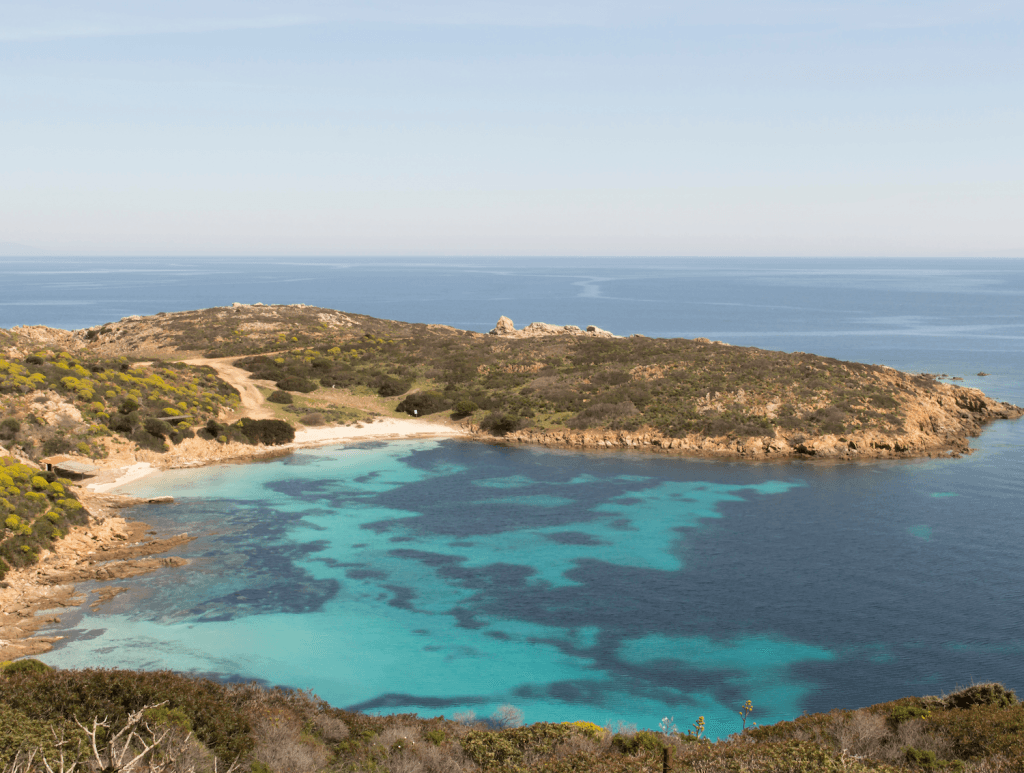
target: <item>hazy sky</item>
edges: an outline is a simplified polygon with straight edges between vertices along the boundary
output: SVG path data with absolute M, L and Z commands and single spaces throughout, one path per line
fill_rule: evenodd
M 314 0 L 0 0 L 0 253 L 140 255 L 985 255 L 1024 256 L 1024 2 L 975 0 L 678 0 L 338 1 Z

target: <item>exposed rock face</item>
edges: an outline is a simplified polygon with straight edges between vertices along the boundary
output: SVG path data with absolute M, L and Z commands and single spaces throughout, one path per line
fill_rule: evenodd
M 47 424 L 51 426 L 69 426 L 82 424 L 84 420 L 78 408 L 65 398 L 52 391 L 38 393 L 37 400 L 41 397 L 46 398 L 44 402 L 38 403 L 36 409 Z
M 516 333 L 513 321 L 509 318 L 505 316 L 501 316 L 498 321 L 494 329 L 490 330 L 490 334 L 495 335 L 512 335 Z
M 490 331 L 490 335 L 515 338 L 527 338 L 557 335 L 566 335 L 608 338 L 616 338 L 620 337 L 593 325 L 589 326 L 584 330 L 575 325 L 560 326 L 541 322 L 533 322 L 521 330 L 516 330 L 513 321 L 505 316 L 501 316 L 494 329 Z

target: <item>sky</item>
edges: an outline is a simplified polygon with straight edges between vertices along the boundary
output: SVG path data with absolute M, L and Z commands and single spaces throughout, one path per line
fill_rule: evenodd
M 1024 2 L 995 0 L 630 0 L 378 0 L 374 2 L 311 0 L 0 0 L 0 255 L 559 256 L 1024 256 Z

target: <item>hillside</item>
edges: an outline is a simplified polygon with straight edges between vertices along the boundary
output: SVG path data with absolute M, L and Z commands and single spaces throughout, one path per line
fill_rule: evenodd
M 440 325 L 402 323 L 315 307 L 238 305 L 231 307 L 130 318 L 81 331 L 18 327 L 5 334 L 8 359 L 0 362 L 0 389 L 7 416 L 37 414 L 28 403 L 44 395 L 71 403 L 98 437 L 109 430 L 145 447 L 146 418 L 156 418 L 186 430 L 240 408 L 239 391 L 250 395 L 239 415 L 310 424 L 353 421 L 372 415 L 445 416 L 474 430 L 478 437 L 573 447 L 650 448 L 678 454 L 755 458 L 803 456 L 844 459 L 969 453 L 968 439 L 990 421 L 1021 417 L 1021 408 L 986 397 L 981 391 L 940 382 L 933 377 L 802 353 L 775 352 L 698 339 L 619 338 L 601 330 L 536 324 L 519 331 L 504 317 L 490 336 Z M 124 398 L 148 400 L 139 414 L 142 429 L 123 430 Z M 89 457 L 102 452 L 79 431 L 76 448 Z M 228 366 L 250 373 L 249 382 L 224 383 Z M 150 424 L 173 443 L 176 435 Z M 216 427 L 209 436 L 224 437 Z
M 334 708 L 309 693 L 236 684 L 228 685 L 172 673 L 110 670 L 56 671 L 30 659 L 0 669 L 0 763 L 4 770 L 42 771 L 44 758 L 52 766 L 64 753 L 64 770 L 100 770 L 188 772 L 226 770 L 260 773 L 319 773 L 329 771 L 379 771 L 383 773 L 485 773 L 489 771 L 556 773 L 637 773 L 659 771 L 686 773 L 795 773 L 944 770 L 983 773 L 1024 770 L 1024 708 L 1013 693 L 997 684 L 976 685 L 941 697 L 906 698 L 857 710 L 837 710 L 767 726 L 753 726 L 758 706 L 738 706 L 735 735 L 713 742 L 703 737 L 703 718 L 685 718 L 693 724 L 679 733 L 667 719 L 658 731 L 602 727 L 585 720 L 520 726 L 521 714 L 512 706 L 501 707 L 489 720 L 422 719 L 415 715 L 371 716 Z M 139 755 L 134 766 L 123 764 Z

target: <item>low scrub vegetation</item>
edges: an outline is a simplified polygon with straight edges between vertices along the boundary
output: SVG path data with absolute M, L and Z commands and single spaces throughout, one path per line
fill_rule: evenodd
M 37 448 L 37 455 L 68 452 L 103 455 L 97 438 L 110 431 L 157 450 L 184 438 L 181 427 L 198 427 L 240 398 L 211 371 L 171 363 L 132 364 L 124 352 L 179 356 L 184 352 L 203 352 L 210 356 L 240 355 L 236 364 L 275 387 L 267 400 L 285 406 L 298 405 L 331 421 L 330 406 L 346 402 L 363 410 L 381 410 L 384 404 L 415 416 L 446 412 L 500 435 L 533 426 L 547 430 L 656 432 L 671 439 L 694 435 L 734 439 L 783 435 L 796 443 L 825 435 L 844 436 L 867 431 L 891 434 L 904 430 L 910 402 L 937 386 L 935 378 L 797 352 L 788 353 L 733 346 L 701 339 L 604 338 L 557 335 L 523 339 L 484 335 L 443 326 L 405 323 L 307 306 L 237 306 L 122 320 L 85 331 L 76 353 L 42 350 L 20 360 L 0 360 L 0 395 L 13 395 L 8 424 L 0 425 L 0 443 Z M 25 401 L 28 394 L 71 399 L 82 414 L 84 427 L 37 429 L 39 414 Z M 173 424 L 172 432 L 146 430 L 149 417 Z M 121 410 L 128 398 L 139 404 L 136 411 Z M 321 390 L 343 390 L 325 401 Z
M 388 336 L 353 328 L 320 346 L 291 349 L 237 361 L 255 377 L 275 382 L 281 390 L 307 391 L 315 387 L 334 389 L 368 389 L 383 397 L 405 396 L 396 409 L 416 416 L 447 411 L 460 418 L 481 411 L 480 427 L 500 435 L 534 425 L 582 430 L 656 430 L 672 438 L 698 433 L 710 436 L 766 436 L 781 430 L 810 437 L 869 429 L 892 430 L 903 426 L 899 387 L 885 369 L 798 353 L 791 354 L 681 339 L 609 339 L 562 336 L 514 340 L 392 322 Z M 924 387 L 936 383 L 927 378 L 906 376 L 906 384 Z
M 737 733 L 714 742 L 703 737 L 702 717 L 681 734 L 667 718 L 657 731 L 603 727 L 584 721 L 523 725 L 521 711 L 506 705 L 479 722 L 471 713 L 457 717 L 425 719 L 414 715 L 373 716 L 337 709 L 307 692 L 214 682 L 164 671 L 144 672 L 97 669 L 58 671 L 30 659 L 0 666 L 0 763 L 5 771 L 43 771 L 64 753 L 65 770 L 158 771 L 254 771 L 258 773 L 320 773 L 324 771 L 372 771 L 396 773 L 526 773 L 639 773 L 653 771 L 716 773 L 772 773 L 961 771 L 971 773 L 1024 770 L 1024 710 L 1012 693 L 998 685 L 981 685 L 941 698 L 909 698 L 854 711 L 834 711 L 762 727 L 744 727 L 753 708 L 748 701 L 738 713 Z M 131 767 L 108 762 L 135 758 Z
M 198 434 L 204 439 L 215 440 L 222 442 L 238 442 L 253 445 L 282 445 L 292 442 L 295 437 L 295 430 L 289 423 L 282 420 L 272 419 L 241 419 L 232 425 L 224 424 L 211 419 Z
M 16 446 L 34 460 L 63 453 L 102 458 L 108 453 L 103 438 L 121 436 L 148 450 L 165 451 L 168 443 L 178 443 L 196 433 L 191 429 L 218 415 L 222 410 L 238 406 L 238 392 L 220 379 L 212 369 L 169 362 L 135 364 L 124 358 L 101 358 L 45 349 L 19 359 L 0 357 L 0 406 L 5 417 L 0 425 L 0 441 L 8 450 Z
M 72 525 L 85 523 L 88 515 L 71 490 L 70 481 L 57 478 L 56 474 L 41 472 L 8 456 L 0 456 L 0 517 L 3 521 L 0 531 L 0 580 L 11 568 L 33 564 L 38 560 L 40 552 L 62 537 Z

